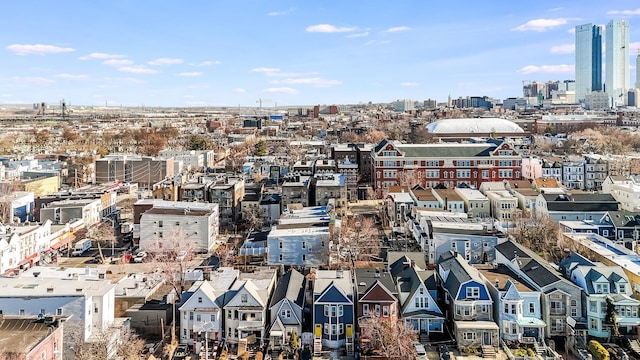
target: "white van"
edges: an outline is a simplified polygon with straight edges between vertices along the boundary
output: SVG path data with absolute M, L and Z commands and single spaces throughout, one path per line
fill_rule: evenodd
M 416 358 L 416 360 L 428 360 L 425 348 L 421 343 L 415 342 L 414 345 L 415 349 L 417 353 Z

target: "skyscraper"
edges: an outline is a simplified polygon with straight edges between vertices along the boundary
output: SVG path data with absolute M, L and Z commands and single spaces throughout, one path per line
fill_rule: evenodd
M 577 25 L 575 31 L 575 83 L 576 101 L 584 101 L 585 95 L 593 91 L 597 91 L 602 90 L 602 42 L 601 29 L 599 26 L 591 24 Z
M 640 89 L 640 48 L 638 51 L 638 54 L 636 58 L 636 78 L 635 87 L 636 89 Z
M 629 50 L 629 22 L 626 20 L 610 20 L 606 27 L 606 67 L 605 90 L 613 106 L 625 105 L 625 93 L 630 87 Z

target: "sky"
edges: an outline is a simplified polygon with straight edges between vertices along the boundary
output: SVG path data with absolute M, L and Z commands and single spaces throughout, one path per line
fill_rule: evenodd
M 360 0 L 295 1 L 235 0 L 143 0 L 73 1 L 3 1 L 0 23 L 0 104 L 28 104 L 43 102 L 57 105 L 64 98 L 70 105 L 148 106 L 259 106 L 260 98 L 264 108 L 299 105 L 377 103 L 402 99 L 446 101 L 448 96 L 488 96 L 500 99 L 522 95 L 522 82 L 574 79 L 574 26 L 586 23 L 605 25 L 610 19 L 627 19 L 630 23 L 630 45 L 631 85 L 635 83 L 635 61 L 640 42 L 640 4 L 637 0 L 525 1 L 494 0 L 490 1 Z

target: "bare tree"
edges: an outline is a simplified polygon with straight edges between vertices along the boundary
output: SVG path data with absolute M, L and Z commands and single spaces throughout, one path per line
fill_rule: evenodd
M 189 267 L 189 263 L 198 251 L 198 244 L 191 239 L 178 227 L 174 227 L 171 231 L 163 235 L 163 239 L 157 239 L 158 246 L 155 251 L 149 251 L 150 260 L 149 264 L 164 275 L 164 281 L 171 286 L 179 297 L 185 291 L 187 286 L 186 271 Z
M 369 260 L 379 256 L 381 247 L 378 237 L 378 229 L 373 218 L 359 215 L 355 216 L 343 217 L 341 228 L 341 235 L 340 244 L 342 248 L 347 249 L 351 255 L 355 255 L 355 260 Z
M 361 333 L 361 339 L 362 349 L 364 353 L 377 353 L 390 359 L 408 359 L 415 358 L 416 354 L 415 348 L 413 344 L 418 339 L 417 332 L 413 327 L 401 320 L 392 321 L 384 321 L 377 317 L 362 318 L 359 322 Z
M 131 360 L 140 359 L 143 353 L 144 347 L 144 340 L 139 337 L 132 329 L 122 326 L 112 325 L 100 330 L 94 330 L 92 335 L 90 341 L 84 341 L 84 331 L 82 323 L 78 321 L 70 321 L 65 323 L 64 336 L 65 354 L 65 358 L 73 356 L 74 359 L 81 360 L 104 359 L 115 358 Z
M 512 226 L 509 230 L 512 237 L 517 242 L 531 249 L 547 260 L 551 261 L 558 260 L 558 244 L 561 233 L 558 224 L 545 215 L 541 215 L 534 211 L 530 216 L 516 215 L 512 222 Z

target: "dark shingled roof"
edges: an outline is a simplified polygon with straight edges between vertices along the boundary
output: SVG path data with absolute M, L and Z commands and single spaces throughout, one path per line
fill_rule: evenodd
M 270 303 L 269 307 L 272 307 L 285 298 L 302 307 L 304 300 L 305 278 L 303 275 L 294 269 L 291 269 L 280 278 L 277 285 Z
M 453 297 L 455 297 L 461 285 L 469 280 L 474 279 L 482 283 L 484 282 L 479 277 L 476 270 L 474 269 L 464 261 L 460 255 L 451 251 L 448 251 L 441 255 L 438 261 L 438 267 L 445 270 L 449 270 L 449 274 L 443 286 L 449 293 Z
M 537 285 L 541 287 L 545 287 L 558 281 L 565 281 L 555 270 L 551 271 L 549 264 L 537 255 L 528 249 L 512 241 L 507 241 L 496 246 L 495 249 L 508 259 L 510 261 L 517 257 L 518 265 L 522 272 L 532 281 Z
M 356 290 L 358 298 L 362 297 L 377 281 L 392 294 L 396 294 L 398 292 L 395 289 L 395 284 L 389 272 L 383 269 L 365 268 L 355 269 Z M 378 270 L 378 277 L 376 277 L 376 270 Z M 364 286 L 360 286 L 361 283 L 364 283 Z

